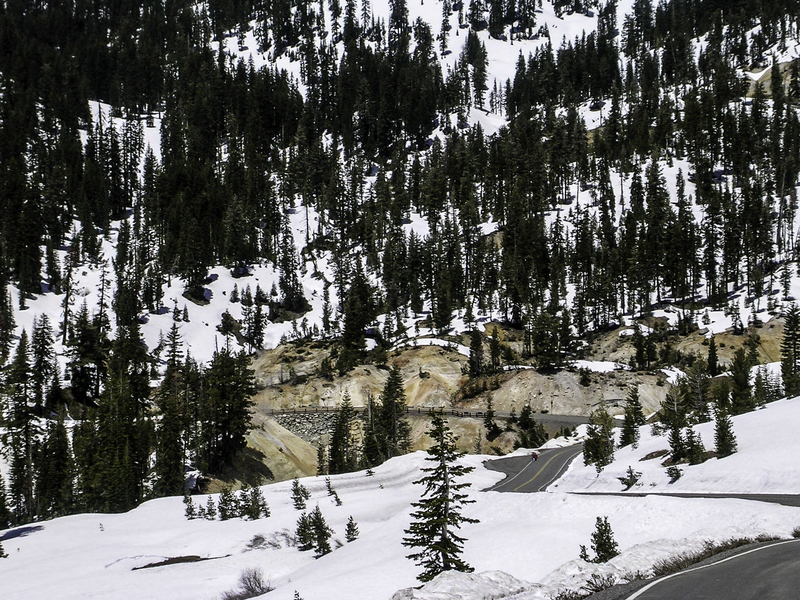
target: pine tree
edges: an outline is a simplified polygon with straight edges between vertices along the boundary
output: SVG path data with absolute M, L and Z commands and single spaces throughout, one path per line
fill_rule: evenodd
M 238 502 L 230 487 L 226 485 L 222 487 L 220 492 L 218 506 L 217 508 L 220 520 L 224 521 L 239 516 Z
M 637 447 L 639 438 L 639 431 L 634 412 L 634 409 L 630 402 L 626 404 L 623 423 L 619 443 L 620 447 L 631 445 L 635 448 Z
M 70 447 L 68 434 L 62 419 L 48 422 L 43 443 L 40 452 L 38 475 L 36 481 L 37 511 L 39 517 L 46 518 L 68 514 L 74 509 L 74 470 L 72 453 Z
M 730 415 L 723 408 L 717 408 L 715 415 L 715 449 L 717 454 L 723 457 L 731 455 L 737 451 L 737 444 Z
M 473 329 L 470 335 L 469 370 L 471 376 L 475 377 L 479 376 L 483 373 L 484 365 L 483 366 L 484 358 L 482 336 L 480 332 L 476 329 Z
M 183 500 L 185 507 L 185 516 L 187 520 L 194 520 L 197 516 L 197 512 L 196 507 L 189 492 L 184 493 L 184 500 Z
M 612 529 L 608 521 L 608 517 L 597 517 L 595 530 L 591 536 L 591 547 L 595 554 L 593 562 L 602 563 L 607 562 L 619 554 L 618 546 L 614 538 Z
M 702 463 L 705 457 L 705 448 L 703 444 L 701 436 L 695 432 L 690 426 L 686 432 L 685 441 L 686 453 L 686 457 L 689 462 L 689 464 L 694 465 Z
M 733 361 L 731 365 L 731 414 L 740 414 L 752 410 L 754 407 L 750 382 L 750 370 L 753 365 L 744 348 L 739 348 L 735 351 Z
M 328 526 L 318 505 L 309 515 L 312 532 L 313 531 L 314 546 L 316 557 L 320 557 L 333 551 L 330 544 L 330 539 L 334 531 Z
M 345 392 L 335 420 L 333 432 L 330 439 L 330 454 L 328 464 L 328 473 L 333 474 L 346 473 L 355 469 L 357 464 L 357 457 L 351 431 L 352 423 L 355 416 L 350 397 L 349 392 Z
M 9 528 L 12 523 L 12 513 L 8 506 L 7 499 L 7 494 L 5 484 L 1 474 L 0 475 L 0 530 Z
M 6 374 L 4 393 L 7 413 L 5 419 L 10 441 L 8 459 L 10 464 L 9 483 L 9 491 L 14 509 L 15 519 L 18 523 L 30 522 L 36 514 L 34 481 L 35 477 L 35 445 L 38 431 L 32 410 L 33 398 L 33 391 L 31 383 L 32 374 L 29 359 L 28 335 L 22 330 L 15 354 Z
M 306 506 L 306 500 L 310 499 L 310 494 L 306 488 L 301 484 L 297 478 L 295 478 L 292 483 L 292 499 L 293 505 L 296 510 L 305 510 Z
M 295 535 L 297 542 L 297 546 L 300 551 L 307 551 L 313 549 L 315 540 L 313 524 L 310 517 L 307 513 L 303 512 L 298 519 L 296 526 Z
M 409 452 L 410 447 L 410 425 L 405 416 L 406 408 L 406 401 L 404 392 L 402 375 L 398 367 L 393 366 L 390 372 L 381 395 L 380 427 L 385 457 L 390 458 Z
M 352 515 L 350 515 L 346 525 L 345 534 L 345 538 L 348 543 L 353 541 L 358 538 L 360 532 L 359 531 L 358 526 L 354 519 Z
M 218 513 L 217 507 L 212 496 L 208 495 L 206 505 L 204 510 L 205 514 L 205 519 L 210 520 L 215 520 Z
M 717 350 L 715 336 L 712 335 L 709 340 L 707 362 L 708 373 L 712 378 L 719 374 L 719 368 Z
M 246 490 L 242 490 L 240 497 L 240 504 L 242 507 L 242 516 L 252 520 L 256 520 L 269 517 L 271 513 L 260 487 L 254 486 Z
M 598 474 L 602 469 L 613 461 L 614 455 L 613 424 L 609 415 L 604 409 L 598 409 L 590 416 L 589 423 L 587 430 L 587 438 L 584 444 L 584 464 L 594 464 Z
M 800 394 L 800 309 L 793 302 L 784 314 L 784 329 L 781 350 L 782 357 L 781 368 L 785 395 L 790 397 Z
M 411 515 L 413 521 L 405 531 L 407 535 L 403 540 L 403 545 L 418 550 L 407 556 L 424 569 L 418 577 L 419 581 L 429 581 L 443 571 L 452 570 L 472 572 L 472 568 L 460 558 L 465 539 L 454 532 L 465 523 L 478 523 L 477 519 L 462 516 L 462 506 L 473 502 L 463 490 L 472 484 L 458 483 L 457 479 L 471 472 L 473 468 L 457 464 L 458 459 L 464 455 L 456 449 L 456 439 L 440 413 L 433 412 L 429 435 L 434 443 L 428 450 L 428 459 L 433 465 L 422 469 L 426 475 L 413 483 L 425 486 L 421 501 L 412 504 L 416 509 Z

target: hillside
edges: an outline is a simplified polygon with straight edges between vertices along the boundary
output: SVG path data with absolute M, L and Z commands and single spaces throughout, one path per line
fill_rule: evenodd
M 797 199 L 800 180 L 800 5 L 779 0 L 428 0 L 331 0 L 312 4 L 301 0 L 79 0 L 3 3 L 0 15 L 0 527 L 31 527 L 5 540 L 13 594 L 33 579 L 33 562 L 53 562 L 36 593 L 43 598 L 69 593 L 121 594 L 216 595 L 233 586 L 240 568 L 273 559 L 276 595 L 333 593 L 346 598 L 356 561 L 383 574 L 365 579 L 362 597 L 386 597 L 415 581 L 399 545 L 422 459 L 429 407 L 482 414 L 451 421 L 471 464 L 564 433 L 558 414 L 605 425 L 639 402 L 644 417 L 686 435 L 690 424 L 711 448 L 705 414 L 731 413 L 740 435 L 740 454 L 691 466 L 671 485 L 659 459 L 639 460 L 664 448 L 666 438 L 643 435 L 637 450 L 621 449 L 599 477 L 577 464 L 558 485 L 571 490 L 611 490 L 629 465 L 640 471 L 646 489 L 792 489 L 783 450 L 794 446 L 784 428 L 800 391 L 800 291 Z M 543 585 L 542 597 L 589 567 L 571 562 L 597 513 L 641 515 L 619 526 L 620 541 L 632 552 L 619 568 L 647 570 L 660 540 L 676 531 L 678 548 L 696 543 L 705 522 L 716 540 L 732 533 L 705 501 L 564 496 L 500 497 L 477 492 L 497 476 L 480 468 L 474 475 L 475 513 L 484 521 L 468 561 Z M 317 479 L 307 481 L 340 537 L 351 505 L 363 527 L 364 553 L 351 543 L 318 562 L 290 548 L 241 551 L 262 523 L 181 521 L 180 495 L 269 482 L 270 533 L 294 529 L 285 480 L 311 475 L 337 452 L 336 476 L 345 507 L 329 506 Z M 794 511 L 775 507 L 751 518 L 748 503 L 723 502 L 748 531 L 788 535 Z M 137 571 L 153 554 L 215 559 Z M 522 540 L 541 537 L 557 549 L 524 554 Z M 361 412 L 336 429 L 346 398 Z M 744 468 L 757 460 L 773 465 L 756 480 Z M 497 428 L 480 420 L 490 406 L 503 415 Z M 51 558 L 49 547 L 71 550 Z
M 422 488 L 413 484 L 426 455 L 419 452 L 385 462 L 370 478 L 363 472 L 333 476 L 330 481 L 344 503 L 337 507 L 327 493 L 322 476 L 301 479 L 311 493 L 310 506 L 319 506 L 342 543 L 345 521 L 352 514 L 361 532 L 358 539 L 317 560 L 286 543 L 300 513 L 292 508 L 289 482 L 261 487 L 273 515 L 266 519 L 221 521 L 185 520 L 181 498 L 154 499 L 125 514 L 74 515 L 0 533 L 10 559 L 0 561 L 4 599 L 115 597 L 127 600 L 161 597 L 211 600 L 236 587 L 239 573 L 247 567 L 258 567 L 276 589 L 266 597 L 290 600 L 296 591 L 305 599 L 389 598 L 398 589 L 414 585 L 417 571 L 400 542 L 409 523 L 410 502 L 418 500 Z M 800 398 L 769 404 L 765 409 L 733 419 L 741 450 L 732 456 L 685 469 L 684 478 L 669 487 L 655 469 L 647 470 L 642 481 L 655 495 L 639 498 L 570 495 L 564 489 L 619 490 L 613 479 L 631 463 L 645 471 L 647 463 L 636 462 L 641 454 L 666 443 L 663 438 L 650 440 L 645 433 L 638 451 L 619 450 L 615 461 L 598 480 L 594 471 L 577 465 L 545 494 L 502 494 L 482 491 L 502 476 L 481 466 L 485 456 L 467 456 L 463 462 L 478 467 L 470 477 L 469 497 L 476 501 L 466 512 L 482 522 L 464 527 L 465 557 L 476 570 L 476 575 L 448 574 L 414 594 L 415 599 L 439 598 L 431 590 L 454 590 L 462 599 L 471 600 L 489 584 L 477 574 L 498 570 L 516 578 L 517 600 L 551 598 L 559 589 L 579 589 L 593 573 L 612 574 L 618 578 L 639 571 L 646 574 L 657 560 L 732 537 L 767 535 L 788 538 L 800 522 L 800 509 L 740 500 L 681 499 L 658 496 L 657 491 L 734 491 L 772 492 L 797 491 L 791 464 L 800 449 L 791 430 L 800 410 Z M 587 544 L 596 516 L 608 516 L 622 554 L 602 565 L 577 560 L 580 544 Z M 170 558 L 192 555 L 210 560 L 132 570 Z M 508 591 L 509 576 L 492 573 L 489 577 Z

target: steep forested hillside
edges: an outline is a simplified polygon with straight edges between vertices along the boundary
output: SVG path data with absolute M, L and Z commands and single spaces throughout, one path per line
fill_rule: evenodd
M 800 151 L 798 32 L 800 4 L 794 1 L 624 0 L 422 2 L 212 0 L 195 4 L 184 0 L 36 2 L 9 0 L 0 6 L 0 350 L 3 370 L 3 447 L 14 523 L 75 511 L 124 510 L 152 495 L 181 493 L 185 464 L 218 473 L 242 447 L 253 380 L 247 355 L 281 339 L 325 339 L 333 348 L 322 375 L 345 374 L 359 362 L 382 362 L 397 343 L 422 332 L 474 331 L 477 357 L 487 315 L 501 319 L 524 339 L 519 354 L 491 351 L 491 370 L 511 361 L 554 370 L 580 354 L 593 333 L 669 307 L 680 334 L 727 317 L 738 332 L 779 312 L 790 297 L 796 267 L 797 191 Z M 695 358 L 671 351 L 661 338 L 638 334 L 635 366 L 691 365 Z M 484 373 L 479 357 L 471 375 Z

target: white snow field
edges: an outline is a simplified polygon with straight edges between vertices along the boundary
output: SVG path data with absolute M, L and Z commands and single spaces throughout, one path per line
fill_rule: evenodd
M 293 533 L 299 513 L 292 507 L 289 481 L 262 487 L 273 516 L 255 521 L 234 520 L 224 521 L 185 520 L 181 497 L 153 500 L 128 513 L 75 515 L 0 532 L 8 558 L 0 561 L 0 586 L 4 600 L 136 599 L 215 600 L 236 587 L 241 570 L 258 567 L 275 588 L 266 598 L 292 600 L 296 590 L 304 600 L 388 600 L 399 590 L 417 585 L 418 568 L 404 556 L 411 550 L 401 545 L 413 501 L 418 500 L 422 487 L 414 484 L 427 455 L 419 452 L 385 462 L 370 478 L 363 472 L 330 477 L 344 505 L 337 507 L 326 491 L 323 476 L 301 480 L 312 493 L 309 508 L 319 505 L 337 540 L 344 542 L 344 530 L 349 514 L 359 523 L 360 538 L 319 559 L 287 545 L 280 533 Z M 652 495 L 644 498 L 569 494 L 566 490 L 619 492 L 623 486 L 616 480 L 630 465 L 644 474 L 638 492 L 798 492 L 800 477 L 795 466 L 800 443 L 793 426 L 800 418 L 800 398 L 776 402 L 761 410 L 733 418 L 740 451 L 733 456 L 683 468 L 683 478 L 670 485 L 659 460 L 639 461 L 646 453 L 669 447 L 665 438 L 651 438 L 645 426 L 638 450 L 617 450 L 615 462 L 599 476 L 578 458 L 565 477 L 543 494 L 505 494 L 483 491 L 503 477 L 482 467 L 485 456 L 467 456 L 463 460 L 477 468 L 470 476 L 472 503 L 465 508 L 466 515 L 480 519 L 480 524 L 465 525 L 461 533 L 467 538 L 463 557 L 475 568 L 475 574 L 447 574 L 419 590 L 399 592 L 397 598 L 443 599 L 514 598 L 518 600 L 549 598 L 564 588 L 579 589 L 594 572 L 622 576 L 639 571 L 646 573 L 657 560 L 700 547 L 707 541 L 765 534 L 789 538 L 800 522 L 800 508 L 732 499 L 689 499 Z M 597 516 L 608 516 L 622 554 L 601 566 L 578 559 L 580 544 L 589 545 Z M 172 557 L 196 555 L 208 561 L 133 570 Z M 257 535 L 278 541 L 280 547 L 248 550 L 248 543 Z M 708 448 L 713 447 L 711 424 L 696 426 Z

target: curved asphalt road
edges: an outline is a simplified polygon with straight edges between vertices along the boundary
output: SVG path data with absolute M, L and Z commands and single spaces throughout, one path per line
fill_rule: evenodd
M 800 540 L 796 539 L 757 547 L 753 549 L 717 562 L 680 572 L 655 581 L 642 588 L 626 598 L 631 600 L 795 600 L 800 596 Z
M 535 463 L 531 461 L 530 455 L 511 457 L 486 462 L 487 468 L 505 473 L 507 477 L 490 489 L 491 491 L 512 492 L 539 492 L 543 491 L 566 471 L 571 461 L 583 451 L 583 444 L 576 445 L 560 448 L 543 450 L 539 452 L 539 457 Z

